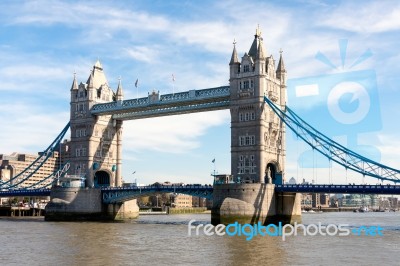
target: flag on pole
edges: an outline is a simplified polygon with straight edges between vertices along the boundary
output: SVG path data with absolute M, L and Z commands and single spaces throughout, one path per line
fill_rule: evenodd
M 173 73 L 172 75 L 172 81 L 174 82 L 175 81 L 175 77 Z
M 215 157 L 212 161 L 212 163 L 215 163 Z
M 138 78 L 135 83 L 135 87 L 137 88 L 138 84 Z

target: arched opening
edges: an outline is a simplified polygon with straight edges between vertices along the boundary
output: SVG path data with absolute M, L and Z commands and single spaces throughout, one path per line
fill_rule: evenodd
M 270 183 L 275 184 L 276 182 L 276 168 L 275 164 L 271 163 L 268 163 L 266 169 L 265 183 Z
M 279 185 L 283 184 L 283 172 L 279 169 L 279 165 L 275 162 L 271 162 L 267 164 L 265 175 L 265 183 L 279 184 Z
M 97 187 L 105 187 L 110 186 L 110 176 L 108 172 L 101 170 L 99 171 L 97 171 L 94 176 L 94 186 Z

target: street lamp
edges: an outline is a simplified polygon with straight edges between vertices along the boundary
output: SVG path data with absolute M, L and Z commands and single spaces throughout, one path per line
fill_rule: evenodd
M 137 172 L 135 171 L 131 174 L 133 175 Z M 137 186 L 137 182 L 135 178 L 135 183 Z

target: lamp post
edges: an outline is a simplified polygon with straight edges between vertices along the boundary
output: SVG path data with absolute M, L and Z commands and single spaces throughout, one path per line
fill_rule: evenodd
M 136 185 L 137 187 L 137 181 L 138 180 L 134 179 Z M 132 174 L 133 177 L 136 172 L 135 170 Z

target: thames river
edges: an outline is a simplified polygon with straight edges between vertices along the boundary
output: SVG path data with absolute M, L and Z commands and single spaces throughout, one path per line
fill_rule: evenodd
M 387 212 L 383 213 L 338 213 L 303 213 L 303 224 L 348 224 L 350 228 L 361 226 L 380 226 L 383 230 L 383 236 L 320 236 L 307 236 L 301 235 L 288 237 L 284 242 L 281 237 L 265 236 L 256 236 L 248 242 L 244 236 L 208 236 L 203 233 L 198 236 L 188 236 L 188 224 L 191 219 L 197 220 L 196 224 L 209 224 L 210 214 L 163 215 L 143 216 L 134 221 L 123 223 L 72 222 L 44 222 L 42 218 L 8 218 L 4 217 L 0 219 L 0 265 L 399 265 L 400 257 L 400 213 Z

